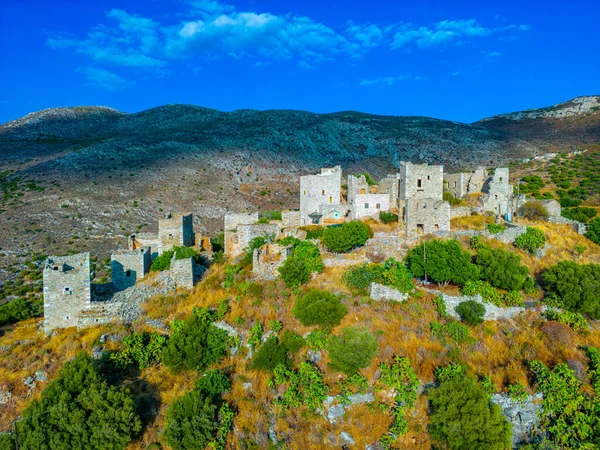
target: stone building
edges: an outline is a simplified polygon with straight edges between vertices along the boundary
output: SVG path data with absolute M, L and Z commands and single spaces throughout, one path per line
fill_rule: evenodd
M 388 194 L 389 200 L 390 209 L 394 209 L 398 208 L 399 192 L 399 174 L 394 174 L 392 175 L 388 175 L 382 179 L 379 183 L 379 193 L 384 194 Z
M 196 269 L 196 265 L 193 257 L 182 259 L 176 259 L 176 255 L 173 256 L 170 267 L 170 275 L 178 288 L 192 289 L 197 281 Z
M 348 175 L 347 196 L 350 213 L 350 218 L 354 220 L 366 217 L 371 217 L 378 218 L 380 211 L 390 211 L 390 197 L 389 193 L 380 193 L 378 187 L 373 186 L 369 186 L 364 175 L 357 177 L 353 175 Z
M 292 211 L 282 211 L 282 227 L 297 227 L 301 225 L 301 216 L 300 211 L 296 210 Z
M 128 246 L 131 251 L 143 247 L 150 247 L 154 252 L 152 255 L 152 259 L 175 246 L 185 246 L 190 247 L 194 245 L 196 238 L 193 231 L 193 214 L 170 214 L 164 219 L 158 220 L 158 233 L 137 233 L 129 235 Z
M 280 229 L 280 225 L 276 223 L 258 223 L 258 212 L 248 214 L 231 214 L 225 216 L 225 231 L 224 235 L 225 241 L 225 255 L 232 257 L 239 256 L 249 244 L 251 240 L 257 237 L 265 237 L 273 241 L 279 235 Z
M 306 225 L 316 223 L 320 223 L 322 217 L 321 212 L 321 205 L 330 204 L 341 204 L 341 187 L 342 171 L 340 166 L 336 166 L 332 168 L 322 168 L 320 174 L 300 176 L 300 225 Z
M 419 235 L 438 232 L 439 231 L 450 231 L 450 204 L 442 200 L 428 198 L 426 199 L 410 199 L 406 201 L 405 209 L 406 225 L 406 231 L 408 235 Z
M 44 320 L 44 330 L 46 334 L 56 328 L 65 328 L 77 326 L 79 317 L 82 312 L 91 308 L 91 295 L 90 272 L 89 253 L 81 253 L 73 255 L 49 257 L 44 265 L 43 274 Z
M 137 281 L 143 278 L 149 272 L 152 262 L 151 251 L 151 247 L 142 247 L 135 250 L 128 250 L 118 251 L 112 254 L 111 259 L 111 273 L 113 286 L 117 291 L 122 290 L 134 285 Z
M 284 246 L 274 243 L 269 243 L 254 251 L 253 258 L 253 266 L 252 271 L 256 276 L 265 280 L 274 280 L 279 274 L 278 270 L 287 258 L 291 252 L 292 246 Z
M 509 184 L 509 168 L 497 168 L 492 176 L 485 181 L 482 188 L 483 195 L 481 199 L 483 210 L 492 212 L 498 216 L 503 216 L 510 220 L 513 212 L 512 208 L 513 186 Z
M 548 213 L 550 217 L 560 217 L 562 210 L 561 206 L 559 202 L 553 199 L 543 199 L 534 201 L 541 203 Z M 523 205 L 523 203 L 520 204 Z
M 444 188 L 455 197 L 461 199 L 466 197 L 467 195 L 481 192 L 484 183 L 488 178 L 488 171 L 483 167 L 479 167 L 471 172 L 465 172 L 448 174 L 444 174 Z
M 399 201 L 411 199 L 430 199 L 443 200 L 443 165 L 414 164 L 409 162 L 401 162 L 399 174 Z

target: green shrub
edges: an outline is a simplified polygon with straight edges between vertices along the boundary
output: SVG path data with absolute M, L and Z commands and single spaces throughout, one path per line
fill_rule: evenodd
M 343 275 L 342 278 L 346 285 L 352 288 L 361 289 L 368 289 L 371 283 L 374 282 L 379 283 L 382 277 L 382 273 L 383 269 L 381 265 L 375 264 L 363 264 L 361 265 L 353 266 L 346 270 Z
M 353 327 L 347 327 L 342 330 L 340 335 L 334 335 L 330 337 L 327 343 L 327 348 L 330 359 L 330 366 L 334 369 L 350 375 L 361 369 L 369 366 L 373 357 L 377 354 L 378 346 L 376 339 L 366 330 L 360 329 Z
M 186 259 L 192 257 L 196 260 L 198 259 L 199 255 L 197 251 L 189 247 L 182 246 L 178 246 L 164 252 L 155 259 L 152 263 L 150 270 L 153 271 L 163 271 L 169 269 L 170 267 L 173 256 L 175 253 L 175 259 L 178 260 Z
M 40 399 L 34 399 L 25 409 L 17 426 L 19 448 L 26 449 L 42 448 L 53 449 L 81 449 L 88 448 L 108 450 L 125 448 L 134 437 L 138 435 L 142 427 L 133 398 L 126 388 L 109 386 L 99 373 L 91 357 L 82 351 L 73 361 L 66 362 L 56 378 L 47 385 L 43 391 Z
M 229 347 L 229 336 L 225 331 L 213 326 L 213 316 L 206 308 L 195 308 L 191 316 L 184 321 L 175 322 L 167 344 L 162 353 L 162 362 L 175 373 L 185 370 L 196 370 L 201 371 L 213 363 L 225 356 Z
M 436 312 L 441 316 L 439 317 L 444 318 L 448 317 L 448 315 L 446 305 L 444 300 L 442 296 L 441 295 L 436 297 L 433 300 L 436 310 Z
M 449 364 L 451 365 L 437 367 L 434 372 L 435 379 L 438 383 L 442 383 L 456 378 L 460 378 L 464 377 L 464 369 L 462 365 L 456 364 Z
M 591 219 L 597 216 L 597 210 L 594 208 L 578 206 L 570 209 L 562 209 L 561 214 L 564 217 L 581 222 L 586 223 Z
M 250 330 L 248 339 L 248 343 L 249 347 L 253 350 L 261 344 L 264 333 L 264 329 L 261 323 L 256 323 Z
M 274 373 L 274 377 L 270 385 L 274 387 L 279 387 L 278 391 L 284 390 L 282 396 L 274 401 L 285 409 L 306 407 L 309 410 L 315 412 L 323 407 L 323 403 L 327 396 L 327 386 L 323 379 L 323 374 L 314 366 L 307 362 L 301 362 L 296 370 L 292 370 L 282 364 L 276 367 Z
M 37 315 L 42 313 L 43 309 L 43 303 L 39 300 L 32 301 L 24 298 L 18 298 L 0 305 L 0 326 L 11 324 L 34 317 Z
M 379 214 L 379 220 L 384 224 L 393 223 L 398 222 L 399 218 L 398 215 L 390 212 L 385 211 L 381 211 Z
M 546 238 L 542 230 L 534 227 L 527 227 L 525 233 L 518 236 L 514 242 L 514 245 L 518 248 L 526 250 L 531 254 L 535 254 L 536 251 L 544 246 L 546 242 Z
M 548 220 L 549 214 L 547 210 L 541 202 L 537 201 L 530 201 L 527 202 L 519 208 L 519 214 L 525 218 L 531 220 Z
M 479 324 L 483 322 L 485 313 L 485 307 L 478 302 L 473 300 L 468 300 L 470 301 L 461 302 L 455 309 L 459 315 L 462 321 L 470 325 L 474 326 Z
M 213 403 L 218 404 L 220 401 L 222 393 L 229 390 L 231 386 L 229 379 L 219 370 L 211 370 L 202 375 L 196 382 L 196 389 L 211 399 Z
M 164 434 L 165 442 L 175 450 L 188 450 L 204 448 L 216 437 L 216 432 L 218 427 L 217 406 L 206 394 L 198 390 L 194 390 L 185 394 L 174 401 L 167 412 L 166 423 Z
M 300 227 L 300 230 L 306 231 L 307 235 L 307 239 L 318 239 L 322 237 L 324 232 L 324 227 L 317 225 L 307 225 L 309 226 L 304 226 Z
M 320 273 L 324 270 L 324 265 L 318 247 L 313 243 L 309 241 L 298 241 L 294 246 L 288 259 L 292 258 L 303 262 L 310 273 L 315 272 Z
M 140 333 L 135 332 L 123 338 L 123 346 L 121 350 L 110 354 L 110 358 L 115 364 L 119 368 L 123 369 L 134 363 L 139 369 L 144 369 L 159 362 L 162 354 L 163 349 L 166 344 L 167 337 L 157 332 L 151 333 L 144 332 Z
M 503 224 L 491 223 L 487 225 L 487 230 L 492 234 L 497 234 L 506 230 L 506 228 Z
M 549 309 L 543 314 L 547 320 L 557 321 L 565 324 L 571 327 L 573 330 L 578 331 L 586 330 L 588 327 L 588 323 L 584 316 L 579 313 L 575 313 L 567 310 L 559 311 Z
M 478 279 L 479 275 L 479 271 L 476 265 L 471 262 L 471 256 L 469 252 L 463 249 L 458 241 L 454 240 L 442 241 L 444 240 L 435 239 L 422 245 L 418 245 L 410 250 L 407 256 L 407 263 L 408 269 L 415 277 L 424 277 L 426 273 L 428 278 L 437 283 L 444 283 L 451 282 L 460 285 L 464 285 L 467 281 Z
M 288 287 L 296 287 L 306 283 L 309 280 L 311 272 L 303 261 L 292 258 L 287 258 L 284 262 L 278 269 L 281 278 Z
M 293 355 L 296 353 L 304 346 L 305 342 L 304 338 L 300 335 L 294 332 L 289 330 L 285 330 L 282 334 L 279 341 L 282 346 L 286 348 L 287 352 Z
M 412 280 L 412 275 L 403 263 L 392 258 L 388 258 L 382 265 L 381 277 L 378 282 L 387 286 L 393 287 L 403 293 L 409 292 L 414 289 L 414 284 Z
M 247 266 L 252 264 L 253 260 L 254 250 L 258 249 L 267 243 L 273 241 L 272 236 L 259 236 L 252 239 L 249 243 L 247 247 L 243 249 L 243 256 L 240 262 L 240 266 Z
M 542 275 L 542 284 L 545 291 L 556 298 L 556 305 L 567 310 L 584 314 L 594 319 L 600 319 L 600 265 L 594 264 L 579 264 L 569 261 L 561 261 L 561 262 L 547 269 Z
M 492 286 L 489 282 L 485 281 L 470 281 L 465 284 L 462 290 L 463 295 L 473 296 L 478 294 L 482 296 L 483 301 L 487 303 L 491 303 L 497 306 L 502 306 L 502 294 Z
M 489 395 L 480 387 L 476 381 L 468 377 L 457 377 L 441 383 L 439 387 L 431 390 L 429 396 L 431 407 L 431 413 L 429 433 L 433 440 L 450 449 L 470 449 L 503 450 L 511 448 L 511 426 L 505 419 L 499 406 L 490 402 Z
M 338 296 L 329 292 L 313 289 L 297 300 L 294 305 L 292 312 L 299 320 L 304 325 L 319 325 L 323 327 L 333 327 L 338 325 L 347 312 L 346 306 L 341 303 Z
M 364 223 L 360 221 L 345 222 L 341 227 L 330 226 L 326 228 L 323 233 L 323 242 L 329 251 L 339 253 L 344 253 L 359 247 L 363 246 L 371 234 L 369 227 Z
M 287 355 L 288 350 L 282 345 L 278 341 L 277 337 L 272 336 L 263 343 L 254 354 L 250 367 L 255 370 L 259 370 L 273 372 L 278 365 L 282 364 L 287 366 L 290 363 Z
M 585 236 L 593 242 L 599 245 L 600 245 L 600 217 L 594 219 L 589 223 L 587 227 L 587 231 Z
M 527 285 L 531 285 L 533 281 L 529 276 L 527 267 L 521 264 L 521 256 L 516 254 L 499 248 L 495 249 L 484 247 L 479 250 L 475 261 L 480 269 L 481 279 L 488 282 L 494 287 L 509 290 L 521 290 Z
M 454 197 L 454 196 L 451 192 L 447 191 L 443 191 L 443 200 L 449 203 L 451 204 L 449 205 L 455 206 L 459 205 L 461 203 L 461 199 Z
M 532 361 L 530 366 L 537 383 L 537 390 L 543 394 L 540 422 L 541 428 L 548 434 L 551 441 L 563 448 L 594 448 L 600 439 L 600 417 L 598 413 L 600 406 L 597 392 L 594 398 L 584 393 L 581 383 L 570 368 L 564 363 L 560 363 L 550 369 L 538 361 Z
M 296 287 L 307 282 L 312 272 L 322 272 L 324 267 L 318 247 L 313 243 L 309 241 L 301 241 L 292 237 L 288 237 L 278 241 L 282 245 L 293 245 L 291 252 L 282 265 L 278 270 L 283 281 L 289 287 Z
M 282 220 L 282 212 L 280 211 L 270 210 L 266 210 L 259 213 L 260 218 L 268 219 L 266 220 L 268 221 L 278 221 Z

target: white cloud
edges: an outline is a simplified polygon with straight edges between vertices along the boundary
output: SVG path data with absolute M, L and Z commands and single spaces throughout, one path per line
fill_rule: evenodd
M 376 86 L 391 86 L 401 81 L 406 80 L 410 80 L 419 81 L 423 78 L 419 76 L 401 75 L 397 76 L 378 77 L 373 79 L 364 79 L 360 81 L 360 85 L 365 87 Z
M 132 84 L 123 78 L 109 71 L 92 67 L 87 67 L 85 68 L 78 68 L 77 71 L 85 75 L 89 85 L 98 87 L 112 91 L 122 90 L 128 87 Z
M 384 35 L 380 27 L 374 24 L 355 25 L 352 21 L 348 21 L 347 26 L 347 33 L 355 40 L 359 42 L 366 47 L 374 47 L 378 46 L 382 43 Z

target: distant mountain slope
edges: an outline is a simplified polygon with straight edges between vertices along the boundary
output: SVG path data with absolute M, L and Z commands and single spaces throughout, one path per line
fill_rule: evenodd
M 575 145 L 595 142 L 600 140 L 600 96 L 583 96 L 548 107 L 528 110 L 498 115 L 480 120 L 474 124 L 509 135 L 515 138 L 528 141 L 536 145 L 548 146 Z

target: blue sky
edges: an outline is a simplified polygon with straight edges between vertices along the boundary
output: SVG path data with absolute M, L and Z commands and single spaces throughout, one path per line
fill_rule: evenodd
M 50 1 L 4 0 L 0 12 L 0 123 L 43 108 L 80 105 L 105 105 L 131 113 L 167 103 L 188 103 L 225 110 L 245 108 L 267 109 L 278 108 L 328 112 L 350 110 L 393 115 L 421 115 L 467 122 L 498 113 L 549 105 L 581 95 L 600 94 L 600 33 L 598 29 L 600 1 L 581 1 L 406 1 L 298 0 L 292 1 L 146 0 L 77 2 L 61 0 Z

